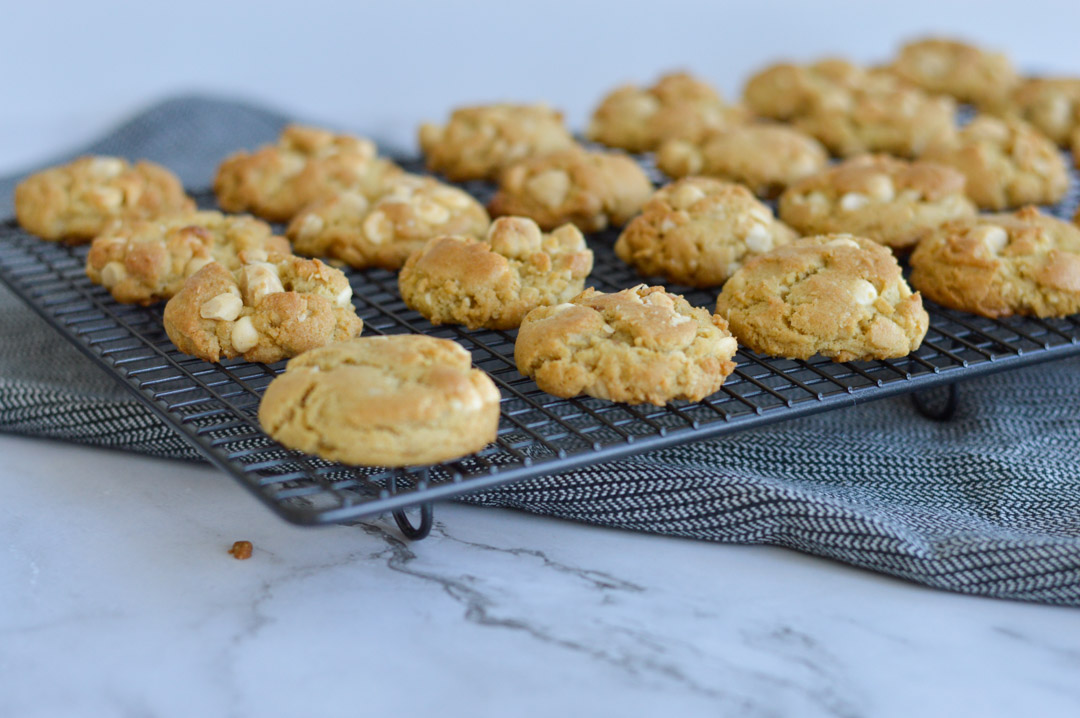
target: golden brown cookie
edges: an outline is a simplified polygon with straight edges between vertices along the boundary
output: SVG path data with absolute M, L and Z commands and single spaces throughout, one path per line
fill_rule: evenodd
M 931 93 L 948 94 L 961 101 L 985 107 L 999 104 L 1020 80 L 1008 57 L 1002 53 L 988 51 L 957 40 L 942 38 L 925 38 L 903 45 L 889 69 L 901 78 Z
M 779 214 L 782 220 L 804 235 L 839 233 L 857 234 L 898 249 L 910 248 L 929 230 L 951 219 L 973 215 L 976 208 L 964 194 L 965 176 L 951 168 L 927 162 L 910 162 L 883 155 L 867 155 L 848 160 L 794 184 L 780 197 Z
M 502 170 L 517 161 L 573 147 L 576 143 L 564 124 L 562 114 L 543 104 L 525 105 L 495 104 L 460 108 L 454 111 L 446 125 L 422 124 L 419 131 L 419 142 L 426 159 L 428 169 L 442 174 L 454 182 L 476 179 L 497 179 Z
M 216 261 L 232 271 L 249 262 L 266 260 L 269 254 L 292 254 L 286 238 L 274 235 L 270 226 L 249 216 L 228 216 L 211 210 L 175 214 L 151 220 L 116 221 L 94 240 L 87 256 L 86 273 L 94 283 L 105 286 L 118 302 L 148 305 L 170 298 L 179 291 L 185 280 L 207 264 Z
M 114 220 L 148 219 L 176 212 L 193 211 L 196 205 L 185 193 L 179 179 L 164 167 L 148 161 L 141 161 L 133 165 L 121 158 L 104 156 L 86 156 L 65 165 L 47 169 L 29 176 L 18 184 L 15 190 L 15 210 L 18 221 L 24 229 L 44 239 L 84 243 L 94 238 Z
M 747 260 L 795 238 L 795 233 L 773 216 L 772 211 L 743 186 L 703 177 L 688 177 L 668 185 L 656 192 L 637 217 L 626 226 L 615 245 L 616 255 L 646 276 L 659 276 L 680 284 L 697 287 L 719 286 Z
M 435 324 L 453 323 L 475 328 L 513 329 L 517 327 L 528 312 L 537 307 L 568 301 L 581 292 L 593 264 L 593 254 L 587 247 L 581 232 L 570 223 L 544 235 L 531 219 L 505 216 L 493 222 L 485 242 L 466 237 L 446 236 L 433 239 L 410 256 L 399 276 L 400 293 L 406 304 Z
M 503 173 L 498 191 L 488 207 L 493 216 L 509 215 L 530 217 L 546 231 L 567 223 L 573 223 L 584 232 L 601 231 L 610 225 L 621 226 L 637 213 L 652 193 L 653 187 L 645 173 L 632 158 L 618 152 L 592 152 L 576 149 L 556 153 L 515 164 Z
M 523 320 L 515 345 L 515 360 L 521 373 L 534 379 L 540 389 L 563 398 L 583 394 L 613 401 L 662 405 L 677 399 L 698 401 L 716 392 L 733 369 L 737 343 L 727 330 L 726 322 L 703 308 L 692 307 L 680 296 L 667 293 L 663 287 L 639 286 L 608 295 L 589 288 L 568 303 L 535 309 Z
M 918 156 L 930 143 L 949 140 L 955 131 L 956 103 L 951 97 L 932 96 L 887 72 L 863 69 L 842 60 L 829 59 L 806 65 L 781 64 L 770 67 L 751 78 L 745 89 L 745 101 L 752 111 L 765 117 L 793 122 L 795 126 L 819 140 L 835 155 L 847 157 L 868 152 L 883 152 L 906 157 Z
M 790 121 L 807 114 L 819 105 L 838 104 L 855 87 L 866 83 L 868 73 L 863 69 L 845 60 L 837 58 L 826 58 L 815 62 L 803 65 L 785 62 L 772 65 L 753 75 L 745 85 L 743 99 L 750 111 L 759 116 L 784 121 Z
M 889 250 L 871 240 L 847 235 L 827 235 L 803 238 L 749 261 L 728 281 L 718 299 L 717 314 L 726 318 L 739 342 L 761 354 L 806 360 L 818 353 L 838 361 L 898 358 L 918 349 L 930 323 L 919 293 L 913 294 L 903 278 L 899 264 Z
M 351 301 L 352 291 L 345 274 L 318 261 L 292 256 L 270 255 L 268 261 L 249 263 L 232 272 L 219 263 L 208 264 L 190 277 L 166 305 L 163 320 L 168 336 L 180 351 L 212 362 L 239 356 L 250 362 L 272 363 L 333 342 L 349 339 L 359 334 L 363 326 Z
M 929 299 L 946 306 L 990 317 L 999 317 L 1017 314 L 1045 317 L 1067 315 L 1080 312 L 1080 227 L 1041 213 L 1034 207 L 1027 207 L 1011 214 L 989 214 L 947 223 L 927 236 L 911 255 L 911 283 Z
M 214 182 L 214 190 L 221 208 L 231 212 L 251 212 L 270 221 L 284 222 L 289 220 L 310 202 L 340 191 L 355 190 L 369 197 L 376 197 L 384 192 L 388 181 L 402 172 L 395 164 L 377 155 L 375 146 L 370 140 L 311 127 L 291 125 L 284 129 L 277 143 L 264 146 L 252 153 L 241 151 L 230 156 L 219 166 Z
M 356 268 L 379 267 L 391 270 L 399 269 L 411 253 L 421 247 L 431 238 L 450 234 L 474 237 L 483 237 L 491 223 L 484 207 L 466 192 L 430 178 L 413 175 L 402 175 L 393 181 L 387 193 L 372 202 L 356 191 L 341 192 L 311 203 L 292 220 L 286 232 L 298 253 L 339 259 Z
M 1080 127 L 1080 78 L 1053 77 L 1026 79 L 1017 86 L 1003 104 L 995 109 L 995 114 L 1018 117 L 1032 124 L 1058 144 L 1064 147 L 1069 142 L 1071 133 Z
M 1054 143 L 1031 125 L 1016 118 L 1004 120 L 981 114 L 960 131 L 955 142 L 930 146 L 921 159 L 953 167 L 966 176 L 966 193 L 980 208 L 997 210 L 1028 204 L 1049 204 L 1059 202 L 1067 192 L 1069 184 L 1068 167 Z
M 666 140 L 657 151 L 657 166 L 672 178 L 700 175 L 738 182 L 747 185 L 758 196 L 775 197 L 792 183 L 824 168 L 828 161 L 828 154 L 823 145 L 808 135 L 792 127 L 776 124 L 747 124 L 724 131 L 706 135 L 700 143 L 683 140 Z
M 454 459 L 480 450 L 496 439 L 500 412 L 500 393 L 487 374 L 471 367 L 470 353 L 453 341 L 418 335 L 396 335 L 359 338 L 315 349 L 289 361 L 285 372 L 268 385 L 259 408 L 259 420 L 264 430 L 283 445 L 333 461 L 368 466 L 400 466 L 425 465 Z
M 689 74 L 680 72 L 664 75 L 651 87 L 643 88 L 632 85 L 621 86 L 605 97 L 593 114 L 586 133 L 587 139 L 632 152 L 645 152 L 655 149 L 664 141 L 670 139 L 684 139 L 696 142 L 712 131 L 726 129 L 746 121 L 750 117 L 743 108 L 727 105 L 714 88 Z

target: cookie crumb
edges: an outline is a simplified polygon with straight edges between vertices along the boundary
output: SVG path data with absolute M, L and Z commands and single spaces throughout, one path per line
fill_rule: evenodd
M 254 547 L 250 541 L 242 540 L 240 541 L 236 541 L 229 550 L 228 553 L 238 560 L 245 560 L 250 558 Z

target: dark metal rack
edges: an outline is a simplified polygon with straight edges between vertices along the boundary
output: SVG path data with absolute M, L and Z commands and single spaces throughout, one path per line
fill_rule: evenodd
M 678 402 L 666 407 L 632 406 L 588 398 L 560 399 L 545 393 L 517 372 L 513 359 L 514 332 L 433 326 L 401 302 L 395 274 L 381 270 L 348 271 L 358 312 L 365 322 L 364 335 L 418 332 L 456 340 L 472 352 L 475 365 L 488 372 L 502 391 L 502 417 L 497 441 L 478 454 L 429 467 L 390 470 L 344 466 L 285 449 L 261 432 L 255 414 L 264 388 L 284 367 L 284 362 L 268 366 L 232 360 L 216 365 L 178 353 L 160 324 L 162 309 L 120 305 L 84 275 L 86 248 L 40 241 L 9 222 L 0 225 L 0 280 L 89 358 L 104 368 L 216 466 L 225 471 L 285 519 L 298 524 L 337 523 L 392 511 L 406 536 L 421 539 L 432 526 L 431 502 L 502 484 L 872 400 L 939 387 L 984 374 L 1080 354 L 1080 315 L 1061 319 L 1016 318 L 993 320 L 928 305 L 931 327 L 921 348 L 907 358 L 884 361 L 836 363 L 819 357 L 808 361 L 779 360 L 740 350 L 737 369 L 718 393 L 698 403 Z M 614 232 L 589 238 L 597 258 L 590 284 L 604 291 L 616 291 L 644 281 L 613 255 Z M 695 305 L 713 308 L 717 292 L 671 287 Z M 944 419 L 955 407 L 955 390 L 949 390 L 943 407 L 920 401 L 920 411 Z M 405 517 L 404 508 L 421 505 L 421 523 L 416 527 Z M 485 200 L 490 187 L 472 182 L 465 187 Z M 1063 216 L 1076 201 L 1072 198 L 1054 211 Z M 198 199 L 210 205 L 213 198 L 204 192 Z

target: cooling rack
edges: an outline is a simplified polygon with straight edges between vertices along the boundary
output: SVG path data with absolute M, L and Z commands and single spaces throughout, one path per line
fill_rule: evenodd
M 83 273 L 87 248 L 40 241 L 9 222 L 0 225 L 0 280 L 91 360 L 103 367 L 212 463 L 227 473 L 285 519 L 302 525 L 337 523 L 392 512 L 405 535 L 422 539 L 432 525 L 432 503 L 477 490 L 617 458 L 899 394 L 917 392 L 986 374 L 1080 353 L 1080 316 L 1046 320 L 1019 317 L 995 321 L 927 304 L 931 326 L 921 349 L 906 358 L 882 361 L 837 363 L 819 357 L 808 361 L 779 360 L 740 350 L 737 368 L 718 393 L 698 403 L 677 402 L 666 407 L 632 406 L 588 398 L 562 399 L 546 394 L 517 372 L 513 359 L 514 331 L 470 330 L 454 326 L 435 327 L 404 305 L 397 291 L 396 274 L 382 270 L 348 271 L 365 335 L 417 332 L 455 340 L 471 351 L 475 365 L 489 374 L 503 393 L 498 441 L 477 454 L 432 466 L 390 470 L 343 466 L 283 448 L 260 430 L 256 417 L 260 395 L 285 364 L 259 365 L 232 359 L 216 365 L 180 354 L 162 329 L 162 309 L 120 305 Z M 596 267 L 588 283 L 602 291 L 616 291 L 644 281 L 613 254 L 615 232 L 590 236 Z M 717 292 L 670 286 L 695 305 L 713 307 Z M 462 185 L 484 201 L 491 189 L 480 182 Z M 420 505 L 420 524 L 410 522 L 403 510 Z M 1072 196 L 1054 211 L 1066 215 L 1076 202 Z M 202 206 L 213 206 L 213 197 L 205 192 L 195 194 Z M 956 401 L 953 392 L 939 411 L 947 414 Z

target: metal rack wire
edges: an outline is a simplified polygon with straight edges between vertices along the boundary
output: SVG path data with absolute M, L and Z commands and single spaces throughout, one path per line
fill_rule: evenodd
M 997 371 L 1080 354 L 1080 316 L 1047 320 L 1028 318 L 992 320 L 929 305 L 931 327 L 921 348 L 907 358 L 883 361 L 835 363 L 821 357 L 806 361 L 779 360 L 740 350 L 736 370 L 718 393 L 698 403 L 677 402 L 666 407 L 633 406 L 588 398 L 561 399 L 544 393 L 518 372 L 513 360 L 514 332 L 432 325 L 402 303 L 394 274 L 383 270 L 349 271 L 358 313 L 365 320 L 365 335 L 416 332 L 456 340 L 472 352 L 475 365 L 489 373 L 502 392 L 502 415 L 497 441 L 478 454 L 432 466 L 393 470 L 343 466 L 283 448 L 261 431 L 255 415 L 263 389 L 284 367 L 284 362 L 268 366 L 232 360 L 215 365 L 179 353 L 161 328 L 161 307 L 147 308 L 119 304 L 84 275 L 86 248 L 39 241 L 10 222 L 0 225 L 0 280 L 95 363 L 100 364 L 207 458 L 287 520 L 300 524 L 326 524 L 393 512 L 405 535 L 420 539 L 431 528 L 431 502 L 506 483 L 855 404 L 902 393 L 915 392 Z M 596 256 L 590 284 L 603 291 L 615 291 L 644 281 L 613 255 L 614 232 L 589 237 Z M 695 305 L 713 307 L 717 292 L 673 287 Z M 413 526 L 402 510 L 421 504 L 421 524 Z M 465 188 L 482 197 L 491 189 L 475 182 Z M 198 197 L 205 206 L 213 198 L 204 192 Z M 1072 197 L 1057 213 L 1071 209 Z

